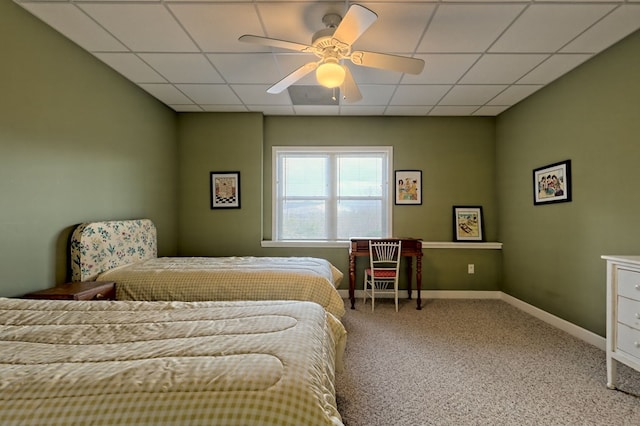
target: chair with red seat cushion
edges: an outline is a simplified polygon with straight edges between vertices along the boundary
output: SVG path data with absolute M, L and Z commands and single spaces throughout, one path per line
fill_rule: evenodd
M 372 302 L 372 311 L 374 310 L 376 294 L 394 294 L 396 311 L 398 311 L 398 283 L 401 254 L 401 241 L 369 240 L 369 252 L 370 266 L 365 270 L 364 279 L 364 298 L 363 303 L 366 303 L 367 297 L 370 297 Z

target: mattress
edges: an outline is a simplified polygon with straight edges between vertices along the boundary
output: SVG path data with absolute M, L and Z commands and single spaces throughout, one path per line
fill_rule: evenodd
M 340 359 L 346 334 L 340 322 L 316 303 L 287 301 L 222 302 L 165 302 L 26 300 L 0 298 L 0 425 L 63 425 L 77 424 L 200 425 L 342 425 L 336 406 L 334 380 L 336 362 Z
M 97 281 L 116 281 L 116 300 L 168 301 L 201 301 L 258 300 L 300 300 L 318 303 L 331 313 L 339 318 L 344 315 L 344 302 L 335 287 L 340 283 L 343 276 L 340 271 L 324 259 L 305 257 L 160 257 L 146 260 L 114 268 L 98 275 Z

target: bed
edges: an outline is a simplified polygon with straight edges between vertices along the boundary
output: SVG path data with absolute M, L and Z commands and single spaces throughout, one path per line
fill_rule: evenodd
M 86 281 L 95 280 L 116 282 L 116 300 L 168 301 L 255 300 L 302 300 L 316 302 L 338 318 L 344 316 L 344 302 L 337 290 L 344 275 L 327 260 L 310 257 L 157 257 L 156 229 L 152 221 L 146 219 L 97 222 L 80 224 L 73 232 L 71 239 L 71 268 L 73 281 Z
M 334 383 L 335 369 L 340 367 L 345 335 L 343 325 L 316 303 L 292 301 L 199 302 L 80 301 L 12 299 L 0 298 L 0 425 L 61 425 L 79 424 L 176 425 L 343 425 L 336 406 Z

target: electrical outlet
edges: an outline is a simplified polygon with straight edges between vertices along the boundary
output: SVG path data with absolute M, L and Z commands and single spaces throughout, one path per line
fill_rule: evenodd
M 474 274 L 475 272 L 475 268 L 474 264 L 468 264 L 468 274 Z

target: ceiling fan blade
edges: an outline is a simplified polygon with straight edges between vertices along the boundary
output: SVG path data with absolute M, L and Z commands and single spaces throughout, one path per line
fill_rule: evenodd
M 279 94 L 291 85 L 306 75 L 314 70 L 318 67 L 318 62 L 310 62 L 300 67 L 269 88 L 267 92 L 271 94 Z
M 351 103 L 356 102 L 362 99 L 361 93 L 354 79 L 350 70 L 347 66 L 343 65 L 345 69 L 345 79 L 341 87 L 341 92 L 343 97 L 346 102 Z
M 247 42 L 272 47 L 303 52 L 308 52 L 312 54 L 313 50 L 312 46 L 307 45 L 293 42 L 270 38 L 252 35 L 242 35 L 238 40 L 243 42 Z
M 332 38 L 333 43 L 342 47 L 347 47 L 353 44 L 377 19 L 377 14 L 370 10 L 360 5 L 355 4 L 350 7 L 338 26 Z
M 424 68 L 424 61 L 420 59 L 402 56 L 363 51 L 357 51 L 352 53 L 350 58 L 353 63 L 357 65 L 401 72 L 412 74 L 420 74 Z

